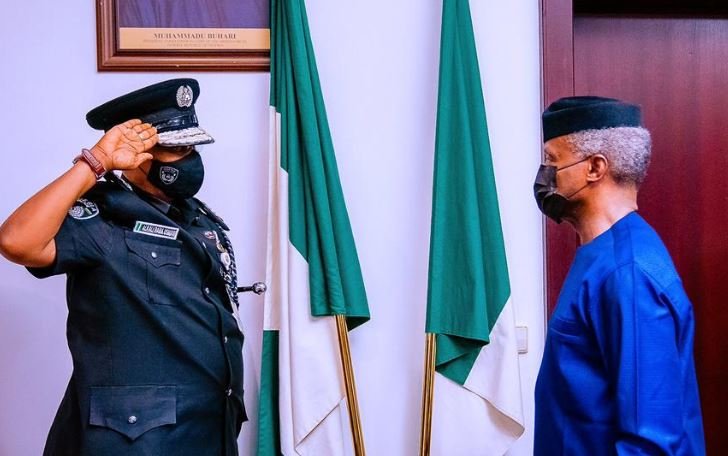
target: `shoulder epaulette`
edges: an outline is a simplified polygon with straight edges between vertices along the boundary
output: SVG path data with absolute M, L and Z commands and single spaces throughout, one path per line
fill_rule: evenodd
M 204 203 L 197 198 L 193 198 L 195 202 L 199 203 L 199 211 L 206 215 L 216 223 L 220 225 L 225 231 L 229 231 L 229 228 L 222 218 L 215 213 Z

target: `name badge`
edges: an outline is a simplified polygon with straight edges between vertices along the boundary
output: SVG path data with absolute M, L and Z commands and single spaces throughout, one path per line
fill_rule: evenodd
M 176 240 L 179 232 L 179 228 L 155 224 L 153 223 L 141 221 L 136 221 L 133 231 L 138 233 L 161 238 Z

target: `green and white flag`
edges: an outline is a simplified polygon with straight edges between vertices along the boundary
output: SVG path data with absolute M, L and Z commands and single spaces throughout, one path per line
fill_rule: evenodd
M 268 291 L 265 298 L 264 327 L 259 410 L 258 456 L 279 455 L 351 455 L 351 436 L 335 319 L 334 315 L 346 315 L 349 330 L 369 320 L 369 311 L 359 263 L 339 178 L 313 51 L 303 0 L 271 0 L 271 118 L 267 274 Z
M 433 455 L 503 455 L 524 430 L 514 312 L 510 297 L 510 286 L 477 56 L 468 0 L 444 0 L 442 21 L 433 195 L 426 332 L 436 334 L 436 375 L 433 410 L 431 451 Z

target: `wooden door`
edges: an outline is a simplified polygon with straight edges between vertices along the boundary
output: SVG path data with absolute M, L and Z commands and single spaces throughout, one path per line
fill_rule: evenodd
M 695 354 L 702 405 L 708 454 L 728 454 L 728 434 L 721 410 L 728 401 L 728 306 L 728 20 L 713 2 L 698 2 L 691 7 L 685 2 L 673 1 L 662 5 L 652 1 L 632 2 L 627 7 L 615 2 L 605 5 L 593 1 L 576 4 L 573 26 L 570 82 L 575 95 L 594 94 L 628 100 L 642 105 L 646 125 L 653 135 L 653 160 L 638 200 L 641 213 L 658 231 L 671 253 L 694 307 L 696 318 Z M 548 250 L 547 257 L 557 271 L 564 268 L 565 257 L 557 250 Z M 567 242 L 573 250 L 572 235 L 554 234 L 550 231 L 551 242 Z M 550 289 L 560 287 L 559 278 L 552 274 L 548 279 Z

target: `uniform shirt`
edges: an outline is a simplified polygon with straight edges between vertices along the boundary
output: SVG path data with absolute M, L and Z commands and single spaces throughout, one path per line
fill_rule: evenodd
M 48 268 L 30 270 L 37 278 L 66 273 L 68 310 L 67 335 L 73 362 L 73 374 L 46 443 L 46 455 L 237 455 L 236 437 L 246 416 L 243 401 L 242 335 L 226 287 L 226 276 L 231 267 L 223 262 L 225 224 L 194 198 L 170 205 L 119 183 L 101 182 L 73 206 L 56 237 L 56 261 Z
M 701 414 L 693 355 L 694 321 L 692 307 L 667 251 L 657 234 L 637 213 L 630 213 L 591 242 L 579 248 L 549 324 L 544 355 L 536 386 L 535 455 L 700 455 L 705 454 Z

